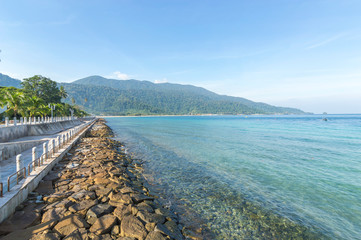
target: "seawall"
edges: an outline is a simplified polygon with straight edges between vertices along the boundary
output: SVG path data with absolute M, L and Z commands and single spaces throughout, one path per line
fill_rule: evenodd
M 78 120 L 68 120 L 66 121 L 55 122 L 49 123 L 45 123 L 33 125 L 21 125 L 5 127 L 0 128 L 0 143 L 4 143 L 15 139 L 24 137 L 29 136 L 34 136 L 41 135 L 53 132 L 60 131 L 73 126 L 80 125 L 82 122 Z

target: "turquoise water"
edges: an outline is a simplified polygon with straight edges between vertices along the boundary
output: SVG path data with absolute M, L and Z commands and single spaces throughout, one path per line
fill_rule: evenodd
M 125 144 L 131 154 L 145 161 L 145 173 L 151 176 L 150 181 L 161 188 L 169 198 L 170 204 L 186 206 L 193 213 L 203 218 L 214 238 L 221 239 L 288 239 L 292 238 L 299 239 L 361 239 L 361 115 L 327 115 L 328 121 L 321 121 L 324 116 L 316 115 L 308 116 L 206 116 L 107 118 L 108 124 L 117 134 L 117 138 Z

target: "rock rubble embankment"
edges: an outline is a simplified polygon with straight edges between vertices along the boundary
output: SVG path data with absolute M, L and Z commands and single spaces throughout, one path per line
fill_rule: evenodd
M 102 121 L 98 121 L 86 135 L 53 169 L 43 180 L 39 186 L 17 210 L 14 215 L 0 225 L 0 239 L 6 240 L 11 239 L 95 239 L 142 240 L 185 239 L 176 214 L 161 205 L 156 196 L 152 196 L 143 185 L 138 172 L 139 165 L 133 163 L 131 159 L 119 150 L 121 147 L 120 143 L 110 139 L 112 132 Z

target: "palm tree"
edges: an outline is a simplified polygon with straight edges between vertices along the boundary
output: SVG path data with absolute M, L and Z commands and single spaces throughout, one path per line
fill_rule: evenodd
M 29 116 L 30 117 L 42 115 L 40 116 L 44 116 L 44 101 L 40 98 L 35 96 L 31 96 L 26 99 L 26 109 Z
M 24 100 L 24 93 L 13 87 L 11 87 L 3 89 L 1 96 L 2 94 L 2 105 L 7 107 L 6 113 L 11 116 L 17 117 L 17 114 L 21 114 L 23 116 L 25 115 Z
M 64 86 L 60 86 L 60 87 L 59 91 L 60 89 L 59 95 L 62 97 L 60 98 L 64 98 L 64 99 L 68 97 L 68 94 L 64 88 Z

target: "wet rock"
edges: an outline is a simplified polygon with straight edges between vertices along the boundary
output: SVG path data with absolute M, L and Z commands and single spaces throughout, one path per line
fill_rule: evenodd
M 79 228 L 88 228 L 89 226 L 85 221 L 84 219 L 77 215 L 69 215 L 61 220 L 54 228 L 54 230 L 55 230 L 61 234 L 62 236 L 66 236 L 70 234 L 74 231 Z
M 146 239 L 147 240 L 166 240 L 167 238 L 160 233 L 161 232 L 155 231 L 150 232 L 147 236 Z
M 179 228 L 178 229 L 178 225 L 173 221 L 168 221 L 164 224 L 166 228 L 172 232 L 172 235 L 169 235 L 175 239 L 184 239 L 184 238 Z
M 157 224 L 155 228 L 155 231 L 158 231 L 165 235 L 169 236 L 174 239 L 178 240 L 182 240 L 185 238 L 182 236 L 178 236 L 178 234 L 174 233 L 168 229 L 165 225 L 161 224 Z
M 131 215 L 125 217 L 124 218 L 121 222 L 121 236 L 134 237 L 139 239 L 142 240 L 147 236 L 147 232 L 144 226 L 141 222 L 140 220 L 139 220 L 135 217 Z
M 105 233 L 109 233 L 114 225 L 117 223 L 117 218 L 113 215 L 104 215 L 96 220 L 89 230 L 89 231 L 94 233 L 97 235 L 103 234 Z
M 114 208 L 111 206 L 107 204 L 99 204 L 90 208 L 87 213 L 87 218 L 93 217 L 98 218 L 104 215 L 112 212 Z

